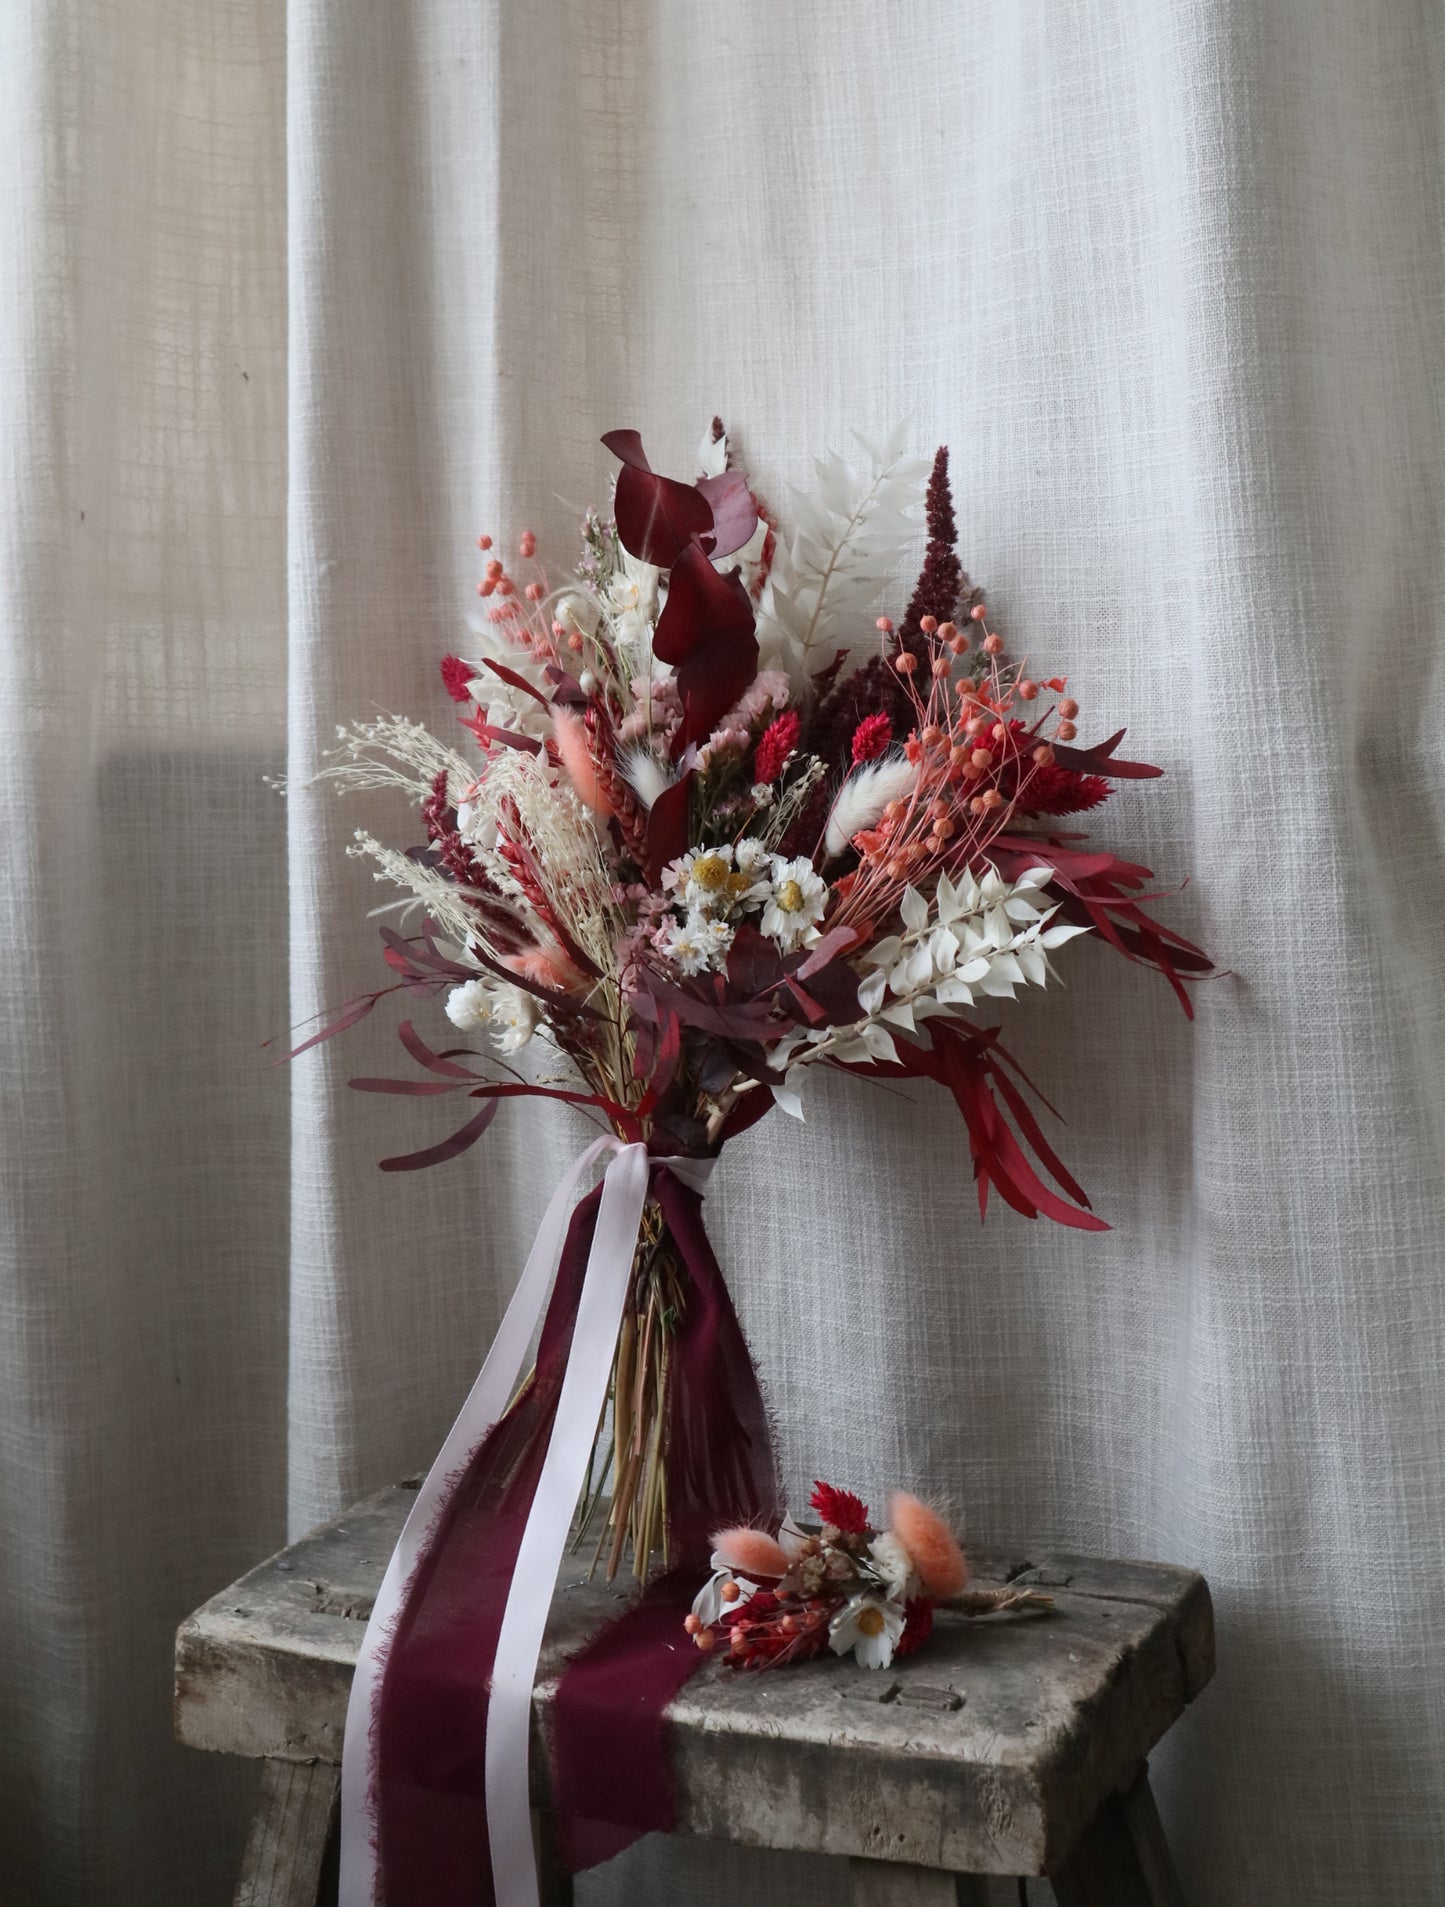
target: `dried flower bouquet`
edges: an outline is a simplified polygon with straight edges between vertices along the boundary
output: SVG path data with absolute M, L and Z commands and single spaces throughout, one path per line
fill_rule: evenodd
M 445 1047 L 404 1021 L 399 1036 L 423 1078 L 354 1080 L 362 1090 L 473 1100 L 477 1109 L 449 1138 L 382 1165 L 404 1170 L 454 1159 L 482 1135 L 504 1098 L 530 1094 L 568 1102 L 661 1159 L 706 1159 L 775 1106 L 801 1119 L 808 1070 L 820 1064 L 874 1080 L 936 1080 L 962 1114 L 982 1213 L 992 1190 L 1020 1214 L 1098 1230 L 1103 1224 L 1043 1133 L 1025 1076 L 1001 1042 L 1000 1006 L 1049 981 L 1052 957 L 1085 932 L 1165 976 L 1189 1012 L 1185 981 L 1209 968 L 1205 954 L 1147 912 L 1149 869 L 1082 841 L 1067 819 L 1100 807 L 1118 784 L 1161 772 L 1116 754 L 1123 732 L 1084 746 L 1068 681 L 1015 660 L 957 557 L 946 449 L 929 466 L 904 456 L 901 441 L 818 462 L 816 493 L 795 498 L 787 532 L 734 462 L 721 423 L 713 422 L 692 483 L 658 475 L 633 430 L 605 437 L 620 466 L 609 511 L 584 518 L 581 561 L 566 578 L 549 574 L 528 531 L 507 559 L 481 536 L 485 567 L 471 653 L 445 658 L 441 674 L 473 746 L 465 753 L 392 716 L 344 728 L 323 772 L 344 788 L 395 787 L 419 812 L 425 840 L 405 851 L 358 832 L 353 852 L 371 858 L 421 918 L 381 928 L 393 985 L 352 1003 L 317 1039 L 356 1022 L 387 992 L 439 995 L 452 1028 L 482 1043 Z M 638 1573 L 668 1544 L 668 1359 L 684 1287 L 664 1216 L 649 1205 L 613 1369 L 610 1451 L 588 1484 L 589 1510 L 611 1477 L 607 1569 L 618 1569 L 629 1538 Z M 928 537 L 920 579 L 900 619 L 875 613 L 883 587 L 914 536 L 922 500 Z

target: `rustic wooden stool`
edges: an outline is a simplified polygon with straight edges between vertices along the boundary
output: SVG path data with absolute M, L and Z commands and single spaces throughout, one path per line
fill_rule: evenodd
M 850 1858 L 855 1907 L 949 1907 L 978 1900 L 982 1875 L 1050 1876 L 1059 1907 L 1182 1907 L 1182 1896 L 1148 1786 L 1144 1758 L 1213 1674 L 1213 1613 L 1205 1580 L 1182 1568 L 1063 1555 L 971 1551 L 979 1585 L 1037 1586 L 1055 1598 L 1053 1612 L 968 1618 L 940 1609 L 928 1647 L 884 1673 L 831 1657 L 773 1673 L 741 1673 L 707 1662 L 668 1711 L 680 1834 Z M 346 1700 L 362 1629 L 412 1495 L 393 1485 L 259 1566 L 189 1617 L 177 1635 L 176 1732 L 192 1747 L 264 1760 L 263 1790 L 244 1861 L 235 1907 L 313 1907 L 326 1898 Z M 627 1595 L 568 1561 L 559 1580 L 533 1704 L 541 1729 L 561 1662 Z M 568 1877 L 545 1872 L 548 1907 L 571 1901 Z M 546 1810 L 546 1756 L 533 1755 L 535 1800 Z

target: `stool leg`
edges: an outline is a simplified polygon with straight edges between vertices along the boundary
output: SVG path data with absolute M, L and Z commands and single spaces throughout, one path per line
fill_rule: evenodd
M 339 1770 L 330 1764 L 305 1764 L 268 1760 L 263 1763 L 261 1794 L 244 1855 L 233 1907 L 316 1907 L 323 1860 L 336 1811 L 339 1788 Z
M 1144 1769 L 1127 1790 L 1106 1802 L 1067 1862 L 1051 1879 L 1058 1907 L 1185 1907 L 1184 1897 Z
M 956 1875 L 942 1870 L 854 1857 L 850 1862 L 853 1907 L 975 1907 L 983 1901 L 982 1883 L 969 1875 Z

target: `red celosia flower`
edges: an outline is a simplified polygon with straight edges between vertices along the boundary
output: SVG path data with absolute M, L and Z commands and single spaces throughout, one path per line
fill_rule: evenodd
M 815 1481 L 810 1500 L 811 1507 L 817 1511 L 823 1521 L 845 1533 L 862 1533 L 869 1529 L 867 1508 L 855 1493 L 838 1489 L 821 1481 Z
M 1086 811 L 1100 805 L 1112 792 L 1111 783 L 1100 775 L 1083 773 L 1054 764 L 1039 766 L 1026 759 L 1009 763 L 1003 781 L 1003 793 L 1011 798 L 1017 785 L 1022 787 L 1019 811 L 1029 815 L 1060 816 Z M 1022 751 L 1027 741 L 1028 731 L 1023 723 L 1013 720 L 1008 724 L 1013 745 Z
M 470 685 L 475 673 L 470 665 L 456 656 L 445 656 L 440 664 L 443 683 L 451 699 L 460 704 L 470 702 L 473 698 Z
M 768 784 L 777 779 L 797 745 L 801 726 L 800 716 L 796 710 L 786 710 L 773 721 L 764 732 L 757 746 L 754 765 L 755 781 Z
M 914 1652 L 928 1640 L 933 1628 L 933 1603 L 925 1597 L 908 1600 L 905 1606 L 905 1625 L 895 1649 L 895 1656 L 905 1656 Z
M 879 758 L 890 747 L 893 737 L 892 721 L 887 713 L 875 712 L 862 720 L 854 732 L 851 745 L 852 764 L 860 766 Z

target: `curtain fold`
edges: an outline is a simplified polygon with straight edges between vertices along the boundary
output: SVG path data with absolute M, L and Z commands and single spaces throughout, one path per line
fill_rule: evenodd
M 368 911 L 388 898 L 344 852 L 354 827 L 403 836 L 395 808 L 308 785 L 337 722 L 380 707 L 447 724 L 436 658 L 463 646 L 480 532 L 535 530 L 549 566 L 569 564 L 576 508 L 606 494 L 602 430 L 635 424 L 662 465 L 682 470 L 715 411 L 782 512 L 814 454 L 909 419 L 919 451 L 950 442 L 963 552 L 1012 642 L 1068 675 L 1090 733 L 1119 726 L 1168 779 L 1115 797 L 1101 824 L 1180 890 L 1170 917 L 1226 966 L 1186 1027 L 1162 984 L 1072 947 L 1063 991 L 1017 1015 L 1019 1056 L 1070 1117 L 1062 1149 L 1116 1230 L 1097 1239 L 977 1215 L 957 1122 L 940 1102 L 825 1081 L 803 1129 L 777 1115 L 728 1150 L 709 1198 L 710 1224 L 778 1420 L 790 1489 L 828 1473 L 877 1499 L 893 1483 L 951 1496 L 976 1535 L 1159 1556 L 1203 1568 L 1217 1595 L 1221 1674 L 1155 1762 L 1170 1833 L 1199 1907 L 1438 1898 L 1445 1869 L 1444 1512 L 1442 745 L 1442 19 L 1428 0 L 1017 0 L 1002 6 L 443 0 L 369 9 L 330 0 L 25 0 L 0 12 L 0 674 L 4 1160 L 0 1168 L 0 1894 L 27 1907 L 224 1902 L 243 1830 L 247 1777 L 169 1746 L 169 1634 L 186 1611 L 292 1532 L 430 1457 L 468 1384 L 579 1128 L 549 1108 L 507 1108 L 476 1153 L 433 1173 L 382 1177 L 374 1160 L 441 1135 L 446 1114 L 349 1093 L 348 1077 L 394 1069 L 390 1013 L 276 1071 L 260 1044 L 383 978 Z M 844 1898 L 840 1876 L 775 1857 L 651 1845 L 584 1883 L 584 1901 Z

